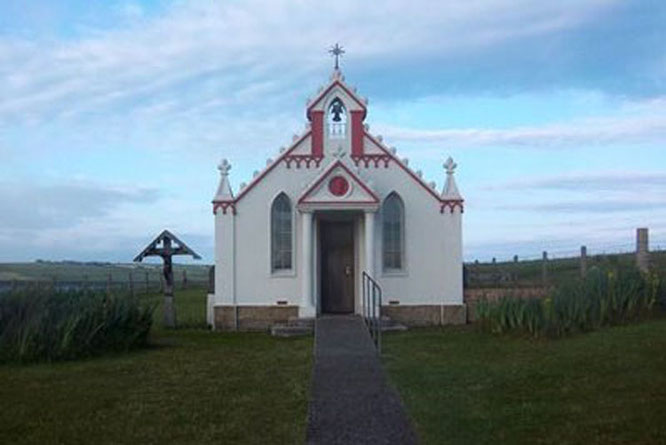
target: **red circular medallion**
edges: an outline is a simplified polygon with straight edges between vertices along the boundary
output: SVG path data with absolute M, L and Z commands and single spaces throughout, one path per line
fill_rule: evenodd
M 334 176 L 329 182 L 328 187 L 330 192 L 335 196 L 339 197 L 345 195 L 349 190 L 349 184 L 347 180 L 342 176 Z

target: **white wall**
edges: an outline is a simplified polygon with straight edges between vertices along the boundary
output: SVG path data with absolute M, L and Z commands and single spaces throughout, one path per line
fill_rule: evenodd
M 216 218 L 216 304 L 233 304 L 233 295 L 238 305 L 274 305 L 281 300 L 291 305 L 299 305 L 301 296 L 300 270 L 302 266 L 301 233 L 301 220 L 297 205 L 298 198 L 329 165 L 337 160 L 330 155 L 331 147 L 325 147 L 326 156 L 319 168 L 287 168 L 284 162 L 280 163 L 237 203 L 235 216 L 218 211 Z M 463 300 L 462 277 L 462 242 L 460 210 L 440 212 L 440 202 L 426 190 L 424 185 L 404 171 L 394 160 L 388 167 L 360 167 L 360 176 L 383 201 L 392 191 L 399 194 L 405 206 L 405 270 L 399 273 L 390 273 L 382 271 L 382 239 L 381 208 L 375 220 L 375 277 L 382 287 L 385 304 L 390 300 L 399 300 L 401 305 L 442 304 L 461 304 Z M 273 200 L 282 191 L 291 198 L 294 226 L 293 241 L 293 272 L 272 274 L 270 266 L 270 211 Z M 355 244 L 358 281 L 365 259 L 362 221 L 357 221 L 355 232 L 357 236 Z M 376 153 L 378 149 L 366 137 L 366 151 Z M 335 141 L 336 146 L 341 145 L 349 153 L 349 139 Z M 361 288 L 358 284 L 356 290 L 357 310 L 360 310 Z M 352 170 L 356 170 L 348 155 L 342 159 Z M 307 137 L 299 151 L 306 151 L 310 142 Z M 315 295 L 319 298 L 318 280 L 314 277 Z M 318 242 L 312 250 L 317 259 Z M 235 274 L 232 260 L 235 254 Z M 235 244 L 230 243 L 235 235 Z M 311 270 L 320 270 L 318 265 Z

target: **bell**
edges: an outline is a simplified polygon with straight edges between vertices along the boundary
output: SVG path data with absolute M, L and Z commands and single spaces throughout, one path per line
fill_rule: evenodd
M 339 122 L 342 120 L 340 116 L 344 111 L 343 112 L 343 107 L 341 102 L 340 101 L 336 101 L 332 104 L 332 108 L 331 111 L 333 115 L 333 122 Z

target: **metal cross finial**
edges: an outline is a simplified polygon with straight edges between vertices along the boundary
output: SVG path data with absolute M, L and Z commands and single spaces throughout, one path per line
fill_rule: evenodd
M 452 175 L 457 165 L 450 156 L 445 163 L 443 165 L 446 170 L 447 175 Z
M 218 165 L 218 169 L 220 172 L 222 176 L 228 176 L 231 166 L 227 159 L 223 159 L 221 163 Z
M 342 46 L 341 46 L 337 43 L 332 47 L 330 48 L 328 52 L 333 56 L 335 57 L 335 70 L 339 70 L 339 59 L 345 52 Z

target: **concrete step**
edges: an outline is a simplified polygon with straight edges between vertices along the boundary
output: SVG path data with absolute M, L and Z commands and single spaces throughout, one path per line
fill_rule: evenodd
M 287 324 L 287 325 L 292 326 L 301 326 L 314 328 L 315 322 L 315 318 L 313 317 L 304 318 L 294 317 L 289 317 Z
M 271 335 L 277 337 L 287 337 L 304 336 L 311 335 L 314 331 L 314 326 L 297 325 L 283 324 L 276 324 L 271 327 Z

